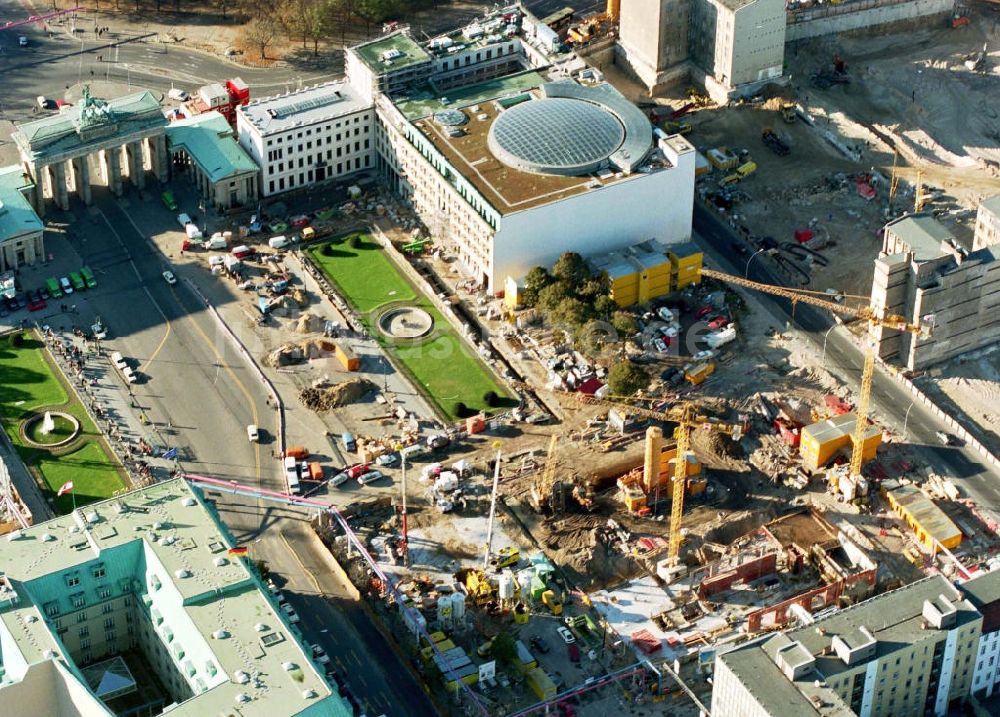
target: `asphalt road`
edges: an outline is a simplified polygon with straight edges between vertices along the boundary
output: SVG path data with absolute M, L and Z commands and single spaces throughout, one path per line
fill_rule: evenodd
M 155 37 L 129 36 L 112 37 L 95 35 L 92 22 L 81 21 L 79 25 L 88 31 L 71 34 L 68 20 L 64 26 L 52 26 L 52 38 L 39 26 L 26 26 L 13 31 L 0 32 L 0 75 L 3 79 L 3 95 L 0 99 L 0 118 L 19 121 L 36 117 L 32 112 L 36 97 L 63 98 L 67 88 L 82 82 L 103 80 L 166 92 L 174 86 L 192 92 L 202 85 L 239 76 L 249 85 L 252 97 L 271 95 L 343 76 L 342 63 L 320 69 L 304 64 L 282 64 L 273 68 L 256 69 L 241 66 L 222 58 L 176 44 L 158 42 Z M 17 47 L 17 37 L 20 33 L 29 37 L 29 47 Z M 6 16 L 19 17 L 23 11 L 7 11 Z M 0 4 L 0 9 L 7 9 L 13 4 L 8 1 Z
M 402 664 L 391 646 L 373 624 L 363 606 L 354 599 L 351 588 L 330 568 L 325 556 L 319 554 L 326 549 L 315 537 L 301 510 L 276 504 L 261 505 L 245 497 L 210 492 L 222 518 L 238 540 L 250 546 L 250 554 L 253 559 L 267 562 L 275 580 L 300 617 L 299 626 L 310 641 L 322 646 L 360 708 L 359 714 L 424 717 L 438 713 L 420 684 Z M 267 531 L 259 532 L 260 525 L 267 526 Z
M 269 420 L 271 414 L 258 381 L 218 331 L 213 318 L 183 284 L 168 285 L 161 274 L 168 266 L 134 227 L 128 215 L 103 188 L 94 187 L 94 206 L 90 211 L 75 203 L 75 214 L 82 219 L 70 223 L 71 240 L 84 262 L 94 270 L 100 286 L 88 296 L 91 306 L 111 330 L 111 346 L 136 361 L 143 378 L 132 387 L 137 402 L 155 426 L 161 444 L 178 448 L 180 461 L 188 471 L 251 482 L 275 472 L 267 448 L 246 441 L 245 425 Z
M 1000 485 L 997 474 L 981 460 L 979 454 L 971 448 L 943 446 L 935 435 L 935 431 L 948 431 L 947 426 L 913 397 L 894 379 L 877 366 L 872 389 L 872 412 L 899 431 L 906 424 L 906 439 L 917 445 L 923 462 L 935 472 L 955 479 L 962 489 L 982 507 L 1000 510 Z M 842 381 L 858 388 L 864 358 L 857 347 L 848 337 L 845 329 L 838 327 L 830 316 L 821 310 L 807 305 L 800 305 L 795 308 L 793 327 L 822 345 L 826 334 L 825 367 Z M 732 274 L 744 276 L 753 248 L 742 244 L 742 240 L 713 214 L 695 202 L 694 229 L 697 236 L 712 248 L 710 265 Z M 749 264 L 749 279 L 771 284 L 783 283 L 759 257 Z M 788 301 L 768 294 L 758 293 L 764 304 L 782 321 L 790 320 L 791 308 Z M 746 246 L 747 253 L 742 256 L 734 251 L 734 244 Z M 866 265 L 858 270 L 871 271 Z

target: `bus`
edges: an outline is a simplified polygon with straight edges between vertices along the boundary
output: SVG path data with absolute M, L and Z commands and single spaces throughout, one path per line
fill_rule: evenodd
M 92 271 L 89 267 L 85 266 L 80 269 L 80 274 L 84 281 L 87 288 L 95 288 L 97 285 L 96 279 Z
M 62 297 L 62 293 L 59 282 L 54 278 L 48 278 L 46 281 L 46 288 L 50 298 L 54 299 Z

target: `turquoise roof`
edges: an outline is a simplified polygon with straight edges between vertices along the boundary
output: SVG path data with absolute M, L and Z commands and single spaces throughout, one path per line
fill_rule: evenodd
M 234 131 L 225 118 L 218 112 L 213 111 L 171 123 L 166 130 L 166 134 L 170 148 L 183 149 L 209 178 L 213 184 L 235 175 L 258 171 L 258 166 L 239 144 Z
M 18 164 L 0 168 L 0 224 L 0 242 L 33 232 L 42 232 L 45 227 L 31 205 L 21 192 L 22 188 L 33 187 L 33 182 Z
M 109 136 L 124 135 L 147 129 L 159 128 L 167 123 L 159 102 L 151 92 L 144 91 L 105 101 L 91 96 L 86 87 L 84 97 L 77 105 L 64 107 L 60 112 L 18 126 L 12 137 L 23 155 L 42 161 L 49 157 L 104 142 Z

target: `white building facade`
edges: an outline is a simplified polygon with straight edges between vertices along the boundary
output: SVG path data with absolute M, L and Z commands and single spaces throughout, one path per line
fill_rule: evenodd
M 261 168 L 260 187 L 262 196 L 267 197 L 308 186 L 328 180 L 346 178 L 372 168 L 374 155 L 374 109 L 371 103 L 348 83 L 334 82 L 278 96 L 253 101 L 237 109 L 237 128 L 240 144 Z

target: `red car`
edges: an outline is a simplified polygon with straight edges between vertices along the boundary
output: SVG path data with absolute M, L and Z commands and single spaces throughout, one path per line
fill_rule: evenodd
M 696 319 L 701 319 L 712 311 L 711 307 L 707 306 L 703 306 L 696 310 L 694 315 Z
M 309 225 L 309 217 L 305 215 L 298 215 L 293 217 L 289 220 L 289 224 L 295 228 L 303 228 Z
M 708 323 L 708 328 L 715 330 L 721 329 L 729 324 L 729 320 L 722 316 L 718 316 Z
M 27 302 L 27 307 L 29 311 L 37 311 L 46 308 L 47 304 L 42 295 L 41 290 L 28 291 L 26 296 Z
M 369 464 L 358 464 L 347 469 L 348 476 L 352 479 L 356 479 L 360 476 L 367 472 L 369 468 Z

